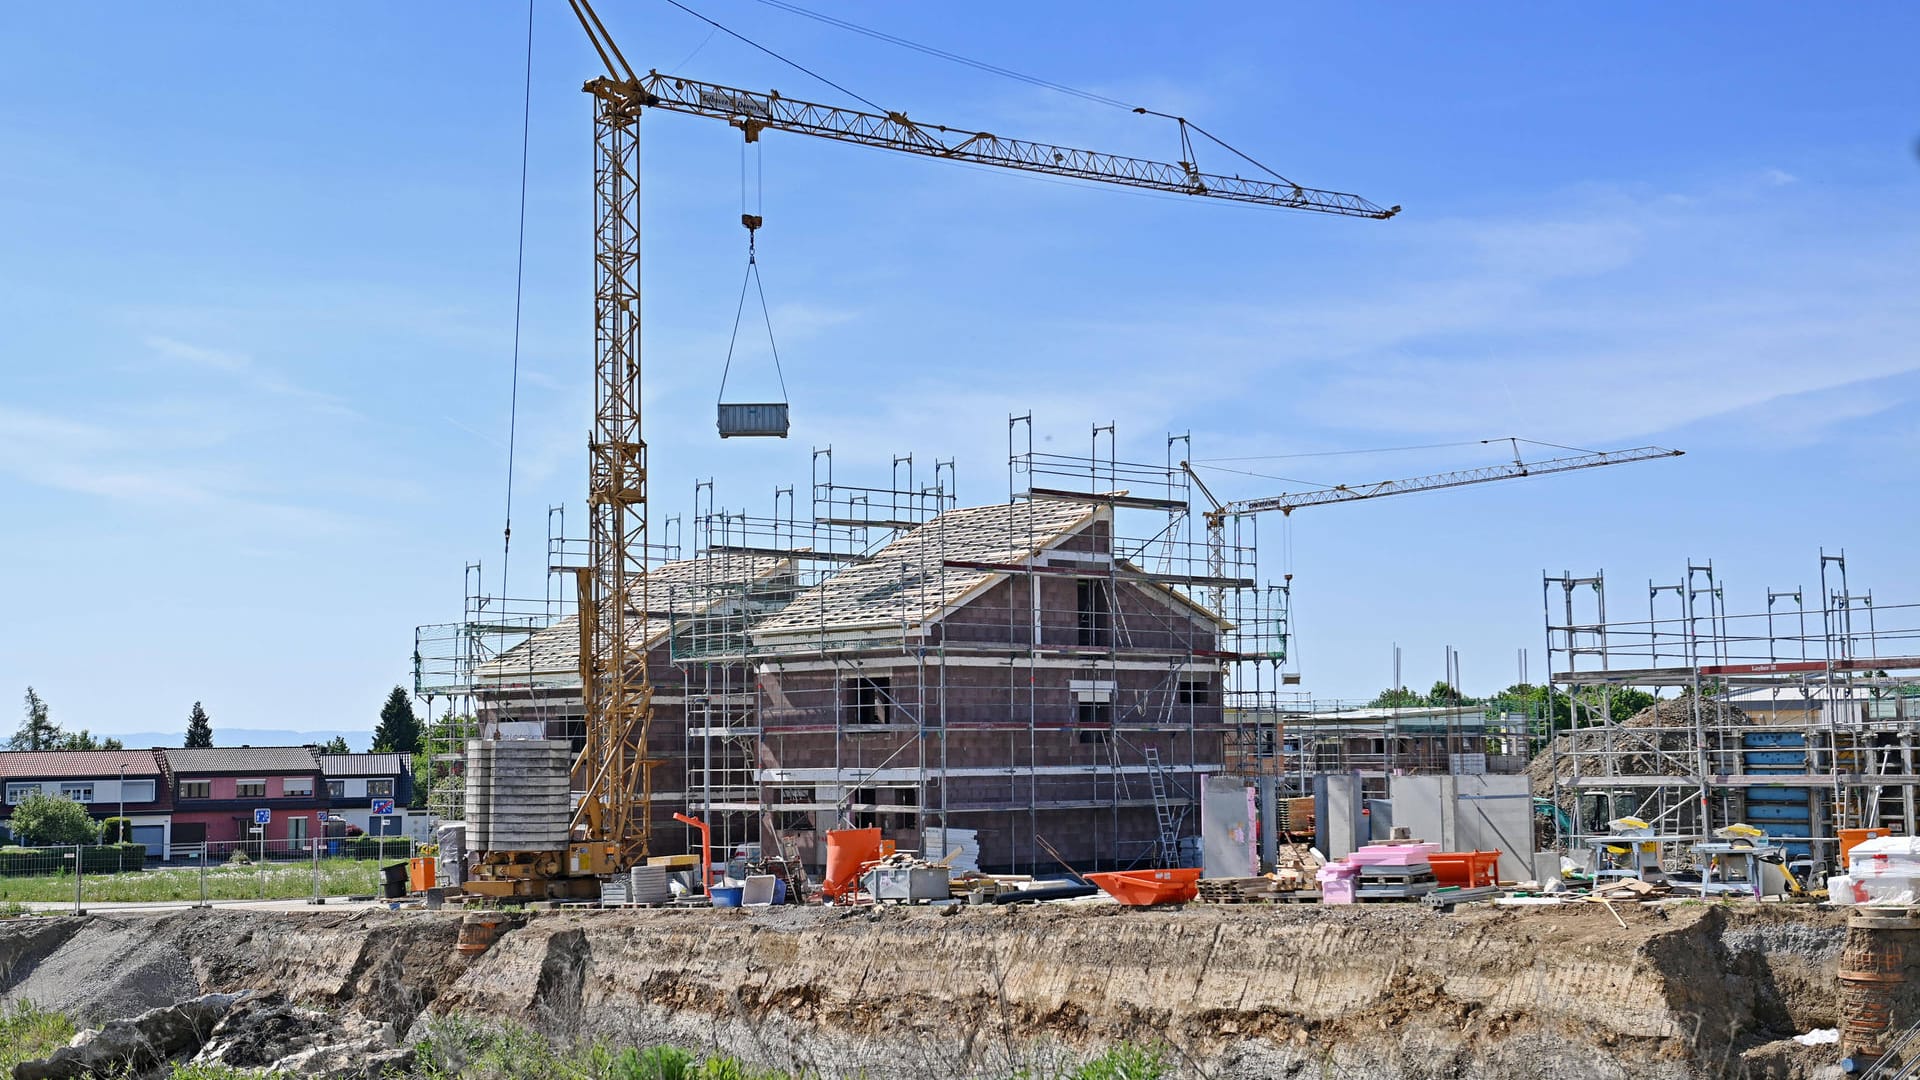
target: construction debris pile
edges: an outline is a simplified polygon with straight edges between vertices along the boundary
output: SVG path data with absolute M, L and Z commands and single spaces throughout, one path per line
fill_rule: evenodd
M 1689 768 L 1685 762 L 1673 767 L 1662 767 L 1663 759 L 1692 752 L 1696 697 L 1684 695 L 1655 702 L 1612 728 L 1613 747 L 1611 757 L 1586 740 L 1581 742 L 1577 755 L 1574 738 L 1561 733 L 1533 757 L 1527 768 L 1532 794 L 1538 798 L 1553 798 L 1557 775 L 1561 788 L 1560 797 L 1563 807 L 1571 807 L 1574 794 L 1568 783 L 1577 776 L 1598 776 L 1613 771 L 1625 774 L 1665 775 Z M 1749 715 L 1731 703 L 1708 698 L 1698 701 L 1706 723 L 1717 726 L 1747 727 L 1754 723 Z

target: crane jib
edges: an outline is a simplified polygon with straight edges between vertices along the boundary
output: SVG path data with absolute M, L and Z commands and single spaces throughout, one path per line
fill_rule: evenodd
M 635 83 L 623 84 L 632 97 L 645 106 L 723 120 L 744 130 L 751 141 L 765 128 L 965 162 L 1181 194 L 1346 216 L 1386 219 L 1398 214 L 1400 207 L 1382 207 L 1358 195 L 1279 182 L 1199 172 L 1190 162 L 1170 163 L 998 136 L 983 132 L 915 122 L 899 111 L 881 114 L 787 98 L 776 92 L 761 93 L 652 72 Z

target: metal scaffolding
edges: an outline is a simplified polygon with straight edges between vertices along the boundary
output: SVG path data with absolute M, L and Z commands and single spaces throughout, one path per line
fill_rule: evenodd
M 1912 836 L 1915 828 L 1914 728 L 1920 700 L 1920 605 L 1885 605 L 1849 586 L 1844 554 L 1820 553 L 1818 589 L 1765 589 L 1765 608 L 1737 614 L 1729 610 L 1725 585 L 1711 563 L 1691 563 L 1673 581 L 1647 581 L 1645 619 L 1609 617 L 1606 575 L 1544 575 L 1543 592 L 1551 687 L 1565 698 L 1545 753 L 1551 779 L 1551 807 L 1564 843 L 1578 847 L 1587 836 L 1605 834 L 1607 821 L 1630 815 L 1651 822 L 1663 837 L 1682 842 L 1708 838 L 1716 828 L 1741 821 L 1763 827 L 1805 859 L 1831 867 L 1842 829 L 1884 827 Z M 1652 693 L 1663 700 L 1632 718 L 1615 717 L 1615 698 L 1628 688 Z
M 1093 426 L 1085 455 L 1036 451 L 1030 415 L 1008 421 L 1008 492 L 1005 501 L 962 508 L 951 461 L 937 461 L 928 481 L 910 454 L 893 458 L 884 483 L 851 483 L 837 474 L 831 447 L 813 452 L 809 507 L 789 488 L 776 489 L 770 514 L 721 507 L 710 480 L 694 484 L 687 550 L 650 550 L 649 611 L 630 611 L 626 637 L 652 656 L 655 835 L 678 809 L 707 821 L 717 858 L 754 844 L 817 861 L 826 829 L 876 825 L 904 846 L 936 849 L 976 841 L 989 864 L 1025 870 L 1052 870 L 1042 840 L 1093 866 L 1167 862 L 1196 831 L 1200 783 L 1238 749 L 1273 743 L 1272 708 L 1291 685 L 1287 586 L 1258 583 L 1251 518 L 1216 552 L 1198 531 L 1185 470 L 1189 436 L 1169 436 L 1160 464 L 1120 460 L 1112 425 Z M 460 692 L 466 714 L 486 720 L 539 720 L 551 736 L 583 736 L 575 627 L 564 589 L 508 639 L 446 667 L 422 657 L 421 693 Z M 565 576 L 583 554 L 556 517 L 549 543 L 551 569 Z

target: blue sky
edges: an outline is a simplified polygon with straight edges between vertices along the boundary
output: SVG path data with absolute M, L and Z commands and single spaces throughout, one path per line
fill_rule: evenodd
M 906 37 L 1193 119 L 1295 180 L 1406 206 L 1390 223 L 1326 218 L 1087 188 L 774 134 L 763 143 L 762 266 L 794 407 L 792 440 L 719 443 L 710 420 L 744 259 L 737 132 L 706 120 L 660 114 L 643 124 L 648 423 L 658 513 L 688 510 L 695 478 L 715 477 L 720 504 L 765 513 L 775 484 L 806 483 L 809 448 L 833 444 L 842 477 L 883 479 L 893 453 L 957 458 L 964 501 L 1004 499 L 1006 415 L 1033 410 L 1045 446 L 1079 449 L 1092 422 L 1116 422 L 1123 456 L 1158 461 L 1166 432 L 1193 430 L 1198 458 L 1323 453 L 1510 435 L 1581 446 L 1676 445 L 1681 460 L 1306 512 L 1292 522 L 1289 560 L 1270 521 L 1265 573 L 1294 572 L 1304 685 L 1322 696 L 1366 696 L 1386 683 L 1396 641 L 1411 684 L 1431 683 L 1452 643 L 1471 690 L 1512 682 L 1517 648 L 1540 654 L 1540 570 L 1604 570 L 1629 593 L 1713 557 L 1737 609 L 1759 608 L 1766 587 L 1814 582 L 1818 547 L 1847 549 L 1855 582 L 1886 602 L 1919 600 L 1912 471 L 1920 374 L 1920 97 L 1910 61 L 1920 10 L 1870 3 L 1841 18 L 1802 6 L 1379 5 L 1316 13 L 1138 4 L 914 6 L 859 3 L 832 12 Z M 412 626 L 458 617 L 463 563 L 480 559 L 497 582 L 505 482 L 525 8 L 519 4 L 14 6 L 0 35 L 0 559 L 0 691 L 37 686 L 63 724 L 101 731 L 166 729 L 203 699 L 218 726 L 370 727 L 387 688 L 408 678 Z M 590 106 L 578 88 L 594 61 L 563 3 L 536 7 L 512 592 L 538 596 L 545 507 L 580 503 L 590 402 Z M 852 89 L 923 120 L 1170 160 L 1179 148 L 1170 124 L 942 63 L 742 0 L 695 5 Z M 606 2 L 601 11 L 635 65 L 838 103 L 840 95 L 657 2 Z M 1260 462 L 1249 467 L 1326 482 L 1372 480 L 1491 459 L 1487 451 L 1437 450 Z M 766 390 L 765 359 L 749 354 L 734 369 L 740 394 Z M 1214 473 L 1221 494 L 1245 497 L 1288 484 Z M 1202 149 L 1202 167 L 1234 171 L 1222 152 Z

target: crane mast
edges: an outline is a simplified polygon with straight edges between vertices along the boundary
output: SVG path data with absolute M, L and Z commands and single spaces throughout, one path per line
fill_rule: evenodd
M 647 450 L 642 423 L 638 128 L 642 109 L 652 108 L 724 120 L 755 142 L 764 130 L 784 131 L 901 152 L 1096 182 L 1340 216 L 1385 219 L 1399 213 L 1356 195 L 1202 172 L 1194 162 L 1158 162 L 913 122 L 902 112 L 868 113 L 650 72 L 637 75 L 587 0 L 568 0 L 607 72 L 582 88 L 595 98 L 595 416 L 590 448 L 590 565 L 575 571 L 581 632 L 580 670 L 586 739 L 575 769 L 587 786 L 571 825 L 586 838 L 570 847 L 570 873 L 599 874 L 626 868 L 650 853 L 653 761 L 646 757 L 652 718 L 652 690 L 647 667 Z
M 581 645 L 580 666 L 585 739 L 575 771 L 586 784 L 571 825 L 588 841 L 574 850 L 569 869 L 582 874 L 620 870 L 645 858 L 651 847 L 652 760 L 647 757 L 652 717 L 652 691 L 645 645 L 650 611 L 647 566 L 647 451 L 642 423 L 638 122 L 642 106 L 623 55 L 586 0 L 569 1 L 613 78 L 593 79 L 584 88 L 595 97 L 594 306 L 595 410 L 589 448 L 589 566 L 576 572 Z

